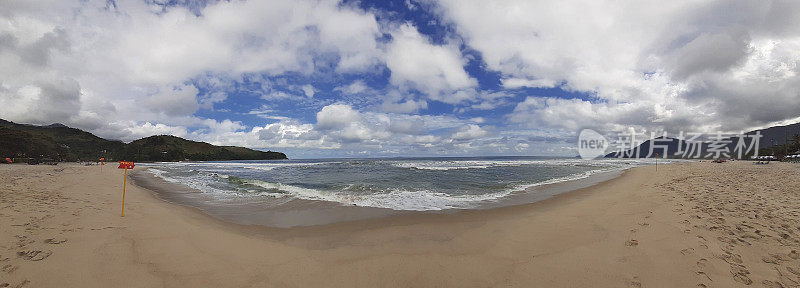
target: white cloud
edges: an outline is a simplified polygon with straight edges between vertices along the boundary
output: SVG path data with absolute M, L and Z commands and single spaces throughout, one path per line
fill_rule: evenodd
M 479 126 L 475 124 L 469 124 L 462 127 L 451 136 L 451 139 L 456 140 L 471 140 L 487 136 L 490 133 Z
M 289 73 L 311 74 L 318 69 L 333 68 L 340 73 L 353 73 L 369 69 L 380 63 L 383 53 L 376 39 L 382 35 L 374 14 L 333 0 L 314 1 L 223 1 L 187 7 L 178 6 L 166 7 L 145 1 L 116 1 L 116 5 L 107 8 L 107 1 L 62 1 L 47 4 L 34 1 L 6 1 L 0 15 L 0 84 L 0 103 L 17 109 L 0 112 L 0 118 L 21 122 L 40 124 L 58 122 L 90 130 L 104 137 L 131 138 L 107 127 L 109 122 L 120 119 L 137 123 L 156 120 L 169 127 L 187 125 L 186 117 L 199 109 L 213 109 L 214 105 L 227 100 L 226 87 L 210 85 L 213 89 L 199 97 L 197 88 L 186 82 L 199 76 L 216 75 L 222 78 L 238 79 L 251 73 L 274 75 Z M 268 90 L 265 99 L 288 99 L 292 96 L 284 92 Z M 311 86 L 303 86 L 299 92 L 306 98 L 312 98 L 317 91 Z M 205 125 L 200 121 L 189 121 L 191 125 Z
M 390 102 L 384 101 L 381 105 L 381 109 L 386 112 L 403 113 L 414 113 L 420 110 L 427 109 L 428 105 L 427 101 L 421 100 L 417 101 L 409 99 L 401 102 Z
M 556 86 L 558 84 L 554 80 L 548 79 L 535 79 L 513 78 L 507 78 L 501 80 L 503 87 L 507 89 L 514 89 L 523 87 L 542 88 L 551 88 Z
M 525 118 L 557 127 L 574 127 L 591 124 L 590 119 L 618 127 L 630 125 L 676 129 L 703 130 L 713 129 L 738 130 L 795 117 L 800 105 L 797 95 L 800 80 L 795 76 L 800 58 L 796 50 L 800 32 L 800 4 L 793 2 L 723 1 L 719 2 L 655 1 L 620 2 L 608 1 L 507 1 L 499 2 L 440 0 L 434 4 L 438 13 L 451 23 L 467 45 L 479 51 L 488 68 L 501 73 L 503 87 L 509 89 L 525 87 L 557 87 L 592 94 L 593 101 L 548 99 L 544 109 L 530 109 L 527 116 L 520 107 L 509 117 L 518 121 Z M 609 114 L 604 116 L 586 115 L 582 110 Z M 544 115 L 561 118 L 545 119 Z
M 306 84 L 306 85 L 301 86 L 301 89 L 307 98 L 313 98 L 315 93 L 316 93 L 316 89 L 311 85 L 310 84 Z
M 199 107 L 204 109 L 211 110 L 214 108 L 214 104 L 223 102 L 227 99 L 228 95 L 224 92 L 220 91 L 209 93 L 208 94 L 198 99 Z
M 155 124 L 148 122 L 139 123 L 135 121 L 116 121 L 110 123 L 106 126 L 109 131 L 104 131 L 104 132 L 114 136 L 111 138 L 130 141 L 154 135 L 172 135 L 180 137 L 185 137 L 189 134 L 186 128 L 178 126 L 170 126 L 159 123 Z
M 345 94 L 351 95 L 360 94 L 364 92 L 368 91 L 371 89 L 361 80 L 357 80 L 355 81 L 354 81 L 350 84 L 345 86 L 341 86 L 334 88 L 334 91 L 339 91 Z
M 342 128 L 351 124 L 359 122 L 361 119 L 361 114 L 350 106 L 345 104 L 334 104 L 323 107 L 317 114 L 317 127 L 324 130 Z
M 170 115 L 191 115 L 195 113 L 199 107 L 197 99 L 197 95 L 199 91 L 194 85 L 183 85 L 182 86 L 161 88 L 158 92 L 145 98 L 144 102 L 146 107 L 152 111 L 156 111 Z
M 477 81 L 468 75 L 464 69 L 466 63 L 457 47 L 453 45 L 445 45 L 441 46 L 432 44 L 411 25 L 407 24 L 401 26 L 392 35 L 393 39 L 386 55 L 386 64 L 391 71 L 390 80 L 394 85 L 416 89 L 425 93 L 430 99 L 450 103 L 458 103 L 466 99 L 457 96 L 452 95 L 459 90 L 472 88 L 477 85 Z

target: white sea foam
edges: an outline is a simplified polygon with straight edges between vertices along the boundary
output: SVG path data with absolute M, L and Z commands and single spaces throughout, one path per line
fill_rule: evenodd
M 208 193 L 218 198 L 266 196 L 278 198 L 291 197 L 305 200 L 324 201 L 337 203 L 348 206 L 353 205 L 365 207 L 385 208 L 394 210 L 423 211 L 451 209 L 465 209 L 472 208 L 483 202 L 490 202 L 499 200 L 513 193 L 523 191 L 532 187 L 582 179 L 586 178 L 598 173 L 607 172 L 614 169 L 600 169 L 539 182 L 520 185 L 505 190 L 489 193 L 474 195 L 455 195 L 427 190 L 419 190 L 413 191 L 398 189 L 376 193 L 356 195 L 348 192 L 346 188 L 339 191 L 320 190 L 258 180 L 246 179 L 241 179 L 242 183 L 252 185 L 263 188 L 265 190 L 247 190 L 247 192 L 218 189 L 209 184 L 218 180 L 213 177 L 228 178 L 221 175 L 203 173 L 190 177 L 166 177 L 164 171 L 150 168 L 148 171 L 161 178 L 170 182 L 183 184 L 200 191 Z
M 266 163 L 262 162 L 251 163 L 241 162 L 161 162 L 153 164 L 157 166 L 170 167 L 197 167 L 205 169 L 215 169 L 226 170 L 247 169 L 269 171 L 277 168 L 288 167 L 307 167 L 319 165 L 332 164 L 341 163 L 339 162 L 305 162 L 301 163 L 291 162 L 270 162 Z
M 422 211 L 461 208 L 470 208 L 475 202 L 495 200 L 505 196 L 506 192 L 477 195 L 454 195 L 426 190 L 412 191 L 397 189 L 385 192 L 365 195 L 357 195 L 349 194 L 345 191 L 329 191 L 305 188 L 289 185 L 258 180 L 243 180 L 243 182 L 249 184 L 272 190 L 277 190 L 287 193 L 291 196 L 299 199 L 332 202 L 348 205 L 353 205 L 365 207 L 386 208 L 396 210 Z M 264 196 L 285 197 L 287 194 L 268 192 L 258 194 Z
M 161 179 L 171 183 L 181 184 L 219 199 L 226 198 L 232 191 L 217 188 L 212 186 L 215 183 L 219 183 L 220 179 L 226 179 L 230 176 L 223 174 L 206 172 L 204 171 L 197 171 L 192 175 L 185 176 L 173 175 L 170 171 L 149 167 L 146 171 Z
M 514 193 L 518 193 L 532 187 L 588 178 L 595 174 L 621 170 L 637 166 L 652 164 L 655 160 L 630 159 L 586 160 L 576 159 L 559 159 L 555 160 L 433 160 L 392 160 L 383 163 L 403 168 L 429 170 L 478 169 L 493 167 L 533 165 L 578 166 L 591 167 L 590 170 L 561 177 L 530 183 L 522 184 L 503 190 L 479 194 L 464 194 L 456 195 L 425 189 L 414 190 L 390 189 L 383 191 L 352 191 L 353 185 L 348 185 L 338 190 L 316 189 L 252 179 L 231 178 L 215 169 L 229 169 L 233 171 L 241 169 L 256 169 L 268 171 L 280 166 L 307 166 L 333 163 L 331 162 L 297 163 L 194 163 L 167 163 L 151 167 L 148 171 L 154 175 L 170 182 L 183 184 L 192 188 L 209 194 L 217 199 L 248 197 L 269 197 L 333 202 L 348 206 L 352 205 L 400 210 L 411 210 L 415 211 L 474 208 L 482 203 L 497 201 Z M 662 163 L 674 162 L 674 160 L 658 160 Z
M 522 166 L 531 165 L 568 166 L 574 166 L 578 165 L 602 167 L 607 167 L 625 165 L 637 162 L 636 160 L 631 160 L 627 159 L 623 160 L 612 159 L 604 160 L 561 159 L 556 160 L 550 159 L 545 159 L 541 160 L 450 160 L 428 161 L 396 161 L 391 163 L 396 167 L 403 168 L 408 168 L 424 170 L 439 170 L 443 171 L 461 169 L 484 169 L 492 167 Z

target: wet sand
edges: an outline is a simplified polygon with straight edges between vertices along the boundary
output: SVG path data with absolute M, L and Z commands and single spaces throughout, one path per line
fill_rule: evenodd
M 0 165 L 0 286 L 18 287 L 498 287 L 740 287 L 751 286 L 785 287 L 798 286 L 800 270 L 800 224 L 800 165 L 783 163 L 760 165 L 740 161 L 731 163 L 687 163 L 633 168 L 620 177 L 532 204 L 448 214 L 417 214 L 287 229 L 231 224 L 206 215 L 198 210 L 161 201 L 151 191 L 134 186 L 128 186 L 125 217 L 120 217 L 122 171 L 107 166 L 101 174 L 98 167 Z

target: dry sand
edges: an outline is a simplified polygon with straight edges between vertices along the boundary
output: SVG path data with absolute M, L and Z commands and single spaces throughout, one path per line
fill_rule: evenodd
M 107 165 L 100 174 L 99 167 L 0 165 L 0 287 L 495 287 L 726 287 L 747 286 L 794 287 L 800 282 L 800 241 L 800 165 L 781 163 L 757 166 L 749 162 L 675 164 L 634 168 L 615 179 L 540 202 L 518 206 L 445 215 L 408 215 L 314 227 L 283 229 L 234 225 L 216 220 L 193 209 L 160 201 L 150 191 L 128 185 L 125 218 L 120 217 L 122 171 Z

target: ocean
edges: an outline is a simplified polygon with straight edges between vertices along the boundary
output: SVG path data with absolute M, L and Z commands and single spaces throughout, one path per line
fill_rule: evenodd
M 201 209 L 216 217 L 242 224 L 281 227 L 317 225 L 343 221 L 357 220 L 409 212 L 450 212 L 468 209 L 483 209 L 538 201 L 568 190 L 575 189 L 615 176 L 625 169 L 654 163 L 653 159 L 615 159 L 585 160 L 574 158 L 533 157 L 476 157 L 470 158 L 417 158 L 329 159 L 155 163 L 142 164 L 149 168 L 135 177 L 136 181 L 158 192 L 161 198 Z M 565 183 L 582 183 L 555 190 L 546 187 Z

